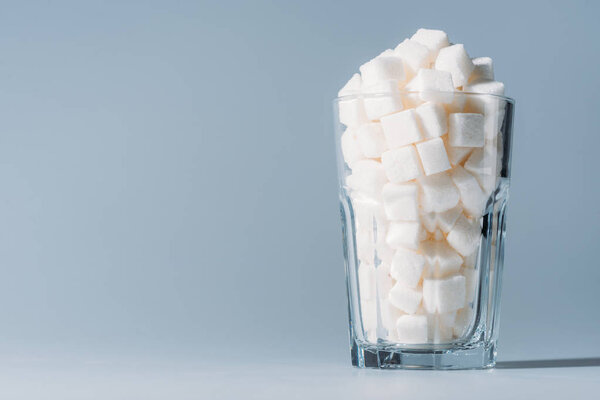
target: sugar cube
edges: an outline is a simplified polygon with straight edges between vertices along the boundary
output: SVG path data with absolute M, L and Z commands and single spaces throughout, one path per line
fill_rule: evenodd
M 490 57 L 478 57 L 472 59 L 474 69 L 469 79 L 470 83 L 476 82 L 484 80 L 494 80 L 493 62 Z
M 421 125 L 422 131 L 425 138 L 436 138 L 442 136 L 447 132 L 448 126 L 446 114 L 444 108 L 439 104 L 432 102 L 428 102 L 418 106 L 415 110 Z
M 454 336 L 458 338 L 462 338 L 468 331 L 471 324 L 473 320 L 474 314 L 474 310 L 470 307 L 465 307 L 465 308 L 458 310 L 457 313 L 453 329 Z
M 368 229 L 358 229 L 355 234 L 357 258 L 362 262 L 360 263 L 372 264 L 374 263 L 375 249 L 375 239 L 372 230 Z
M 435 69 L 451 73 L 454 87 L 460 87 L 467 84 L 469 77 L 473 71 L 474 67 L 473 63 L 465 50 L 464 45 L 460 44 L 456 44 L 441 49 L 435 61 Z
M 451 168 L 442 138 L 435 138 L 415 144 L 418 152 L 426 175 L 433 175 Z
M 394 282 L 390 274 L 391 268 L 389 264 L 381 263 L 376 269 L 377 289 L 377 293 L 380 299 L 384 299 L 387 298 L 391 290 L 394 285 Z
M 444 107 L 447 113 L 458 113 L 465 112 L 467 101 L 469 96 L 461 92 L 455 92 L 454 97 L 452 102 L 444 105 Z
M 462 167 L 457 165 L 450 173 L 452 180 L 458 189 L 463 207 L 470 215 L 477 217 L 482 215 L 487 199 L 487 197 L 481 188 L 476 178 Z
M 424 212 L 443 212 L 456 206 L 460 199 L 459 192 L 446 172 L 442 172 L 438 174 L 421 177 L 417 180 L 420 186 L 422 196 L 421 197 L 422 204 L 421 205 Z
M 447 236 L 447 242 L 459 253 L 463 256 L 466 257 L 473 253 L 478 248 L 481 235 L 481 229 L 478 220 L 475 219 L 471 220 L 462 215 L 461 215 L 456 222 L 454 226 Z
M 380 81 L 367 87 L 363 86 L 363 99 L 366 115 L 371 120 L 379 120 L 383 116 L 397 112 L 403 109 L 403 104 L 399 89 L 400 83 L 396 80 L 388 80 L 386 81 Z
M 340 100 L 338 103 L 339 118 L 340 122 L 348 127 L 357 127 L 362 124 L 369 122 L 364 106 L 363 98 L 348 98 L 350 99 Z
M 468 84 L 463 87 L 463 91 L 469 93 L 489 94 L 493 95 L 497 95 L 501 96 L 504 95 L 504 84 L 501 82 L 490 80 L 483 80 Z
M 347 128 L 344 132 L 341 137 L 341 147 L 343 156 L 346 163 L 351 169 L 354 162 L 364 158 L 359 144 L 356 137 L 356 130 L 352 128 Z
M 447 152 L 449 160 L 453 166 L 460 165 L 474 149 L 471 147 L 465 147 L 447 146 Z
M 466 268 L 474 269 L 476 265 L 477 261 L 478 252 L 477 251 L 473 251 L 472 253 L 464 257 L 464 261 L 463 266 Z
M 483 133 L 484 122 L 483 115 L 475 113 L 453 113 L 449 115 L 449 145 L 459 147 L 483 147 L 484 143 L 484 131 Z
M 417 310 L 421 302 L 423 295 L 421 291 L 422 290 L 411 288 L 398 281 L 391 290 L 389 294 L 389 300 L 392 305 L 397 308 L 408 314 L 414 314 Z
M 405 75 L 402 61 L 399 57 L 391 56 L 380 56 L 362 65 L 359 69 L 362 77 L 363 85 L 369 86 L 381 81 L 391 80 L 404 81 L 405 79 Z
M 414 179 L 422 175 L 422 168 L 415 147 L 411 145 L 397 148 L 384 152 L 381 157 L 381 161 L 387 177 L 391 182 L 400 183 Z
M 397 337 L 396 322 L 402 316 L 407 314 L 392 305 L 388 299 L 381 299 L 379 305 L 380 303 L 381 324 L 385 330 L 384 334 L 379 336 L 383 339 L 386 339 L 396 341 Z
M 416 222 L 402 221 L 395 221 L 390 224 L 386 238 L 386 243 L 391 247 L 395 249 L 402 247 L 413 249 L 417 249 L 421 238 L 421 228 L 420 223 Z
M 411 250 L 399 248 L 396 252 L 393 258 L 390 272 L 392 277 L 406 286 L 413 288 L 417 286 L 421 278 L 422 273 L 425 266 L 425 257 Z
M 438 241 L 426 241 L 421 244 L 421 249 L 427 261 L 429 269 L 429 276 L 439 278 L 447 276 L 457 272 L 460 268 L 463 262 L 462 257 L 452 248 L 444 240 Z
M 358 280 L 360 296 L 361 300 L 374 300 L 376 293 L 376 285 L 375 266 L 372 264 L 360 262 L 358 270 Z
M 418 125 L 416 114 L 414 109 L 410 109 L 382 117 L 381 122 L 387 142 L 389 148 L 395 148 L 407 145 L 422 140 L 422 134 Z
M 397 337 L 399 342 L 407 344 L 416 344 L 427 343 L 428 336 L 427 319 L 427 315 L 404 315 L 398 318 L 396 326 L 397 330 Z
M 427 213 L 422 213 L 420 216 L 420 220 L 425 228 L 427 232 L 433 233 L 436 230 L 437 226 L 437 220 L 436 213 L 434 212 L 425 212 Z
M 466 302 L 469 303 L 473 302 L 477 291 L 479 280 L 479 271 L 471 268 L 464 268 L 461 271 L 461 275 L 465 276 L 466 284 Z
M 440 30 L 425 29 L 421 28 L 410 39 L 424 45 L 430 50 L 432 58 L 433 60 L 435 58 L 440 50 L 441 49 L 449 45 L 448 37 L 446 33 Z
M 456 311 L 438 314 L 427 314 L 428 336 L 429 341 L 435 344 L 448 342 L 452 339 L 454 323 L 456 316 Z
M 358 160 L 353 166 L 352 174 L 345 179 L 349 188 L 375 197 L 379 197 L 383 186 L 388 181 L 383 167 L 381 163 L 370 159 Z
M 432 60 L 429 48 L 418 42 L 410 39 L 406 39 L 396 47 L 395 50 L 396 55 L 402 59 L 404 64 L 404 71 L 409 78 L 415 75 L 420 68 L 428 68 Z
M 466 285 L 464 276 L 456 275 L 451 277 L 443 279 L 424 279 L 423 284 L 423 302 L 428 313 L 433 313 L 437 312 L 442 313 L 455 311 L 465 306 L 466 292 Z
M 369 341 L 376 341 L 377 315 L 377 305 L 376 301 L 372 300 L 364 300 L 360 302 L 361 307 L 360 308 L 362 325 L 365 332 Z
M 382 263 L 391 264 L 393 257 L 395 254 L 395 250 L 388 245 L 385 240 L 385 235 L 382 236 L 383 240 L 379 240 L 379 232 L 378 234 L 378 241 L 376 245 L 376 250 L 377 256 L 381 261 Z
M 349 96 L 353 95 L 360 94 L 361 91 L 362 81 L 360 74 L 355 73 L 350 79 L 342 88 L 338 93 L 338 97 Z
M 477 178 L 480 178 L 482 175 L 487 176 L 492 176 L 496 174 L 496 149 L 493 144 L 490 146 L 486 146 L 483 148 L 478 148 L 473 151 L 465 163 L 463 167 Z
M 456 207 L 440 213 L 436 213 L 436 221 L 437 225 L 441 230 L 442 232 L 447 233 L 452 229 L 455 223 L 458 218 L 462 213 L 462 208 L 459 204 Z
M 416 76 L 406 85 L 406 90 L 420 92 L 419 95 L 423 101 L 432 101 L 442 103 L 452 103 L 454 96 L 454 85 L 452 80 L 452 76 L 449 72 L 430 69 L 419 69 Z
M 390 182 L 384 185 L 382 192 L 383 203 L 387 217 L 391 220 L 417 221 L 419 216 L 418 188 L 416 183 L 411 182 L 399 184 Z
M 380 122 L 379 124 L 374 122 L 361 125 L 356 132 L 356 137 L 362 153 L 366 158 L 380 158 L 382 153 L 387 149 L 387 145 Z
M 353 212 L 357 227 L 363 229 L 368 229 L 372 230 L 375 224 L 381 224 L 385 222 L 386 217 L 382 201 L 374 197 L 366 195 L 360 192 L 353 192 L 351 195 L 351 200 Z

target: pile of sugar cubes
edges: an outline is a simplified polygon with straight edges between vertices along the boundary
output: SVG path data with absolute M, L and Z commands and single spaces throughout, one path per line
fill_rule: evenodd
M 470 58 L 462 44 L 450 44 L 446 32 L 420 28 L 413 36 L 364 64 L 339 92 L 339 118 L 345 129 L 340 141 L 345 165 L 345 188 L 350 197 L 354 215 L 362 324 L 369 341 L 383 340 L 408 344 L 449 342 L 464 337 L 473 317 L 474 298 L 480 281 L 476 264 L 481 236 L 482 216 L 491 195 L 496 187 L 502 154 L 501 129 L 505 110 L 504 85 L 494 80 L 492 61 L 489 57 Z

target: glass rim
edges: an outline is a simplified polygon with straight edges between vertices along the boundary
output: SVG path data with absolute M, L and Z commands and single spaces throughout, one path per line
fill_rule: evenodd
M 359 93 L 341 96 L 336 97 L 333 101 L 334 103 L 361 98 L 372 98 L 396 96 L 406 94 L 419 94 L 423 93 L 432 94 L 455 94 L 466 95 L 469 97 L 489 97 L 503 100 L 514 105 L 515 101 L 513 98 L 506 96 L 487 93 L 468 92 L 458 91 L 438 91 L 434 90 L 426 91 L 409 91 L 402 90 L 393 93 L 389 92 L 375 92 Z

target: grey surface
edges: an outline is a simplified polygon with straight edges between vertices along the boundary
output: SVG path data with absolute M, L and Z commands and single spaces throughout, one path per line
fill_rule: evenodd
M 599 266 L 597 244 L 600 226 L 597 150 L 600 145 L 598 2 L 376 2 L 196 2 L 91 2 L 3 2 L 0 14 L 0 298 L 0 352 L 5 360 L 2 375 L 12 383 L 0 389 L 34 395 L 26 377 L 47 379 L 46 397 L 68 390 L 69 382 L 91 384 L 117 394 L 121 378 L 132 391 L 172 390 L 189 396 L 224 385 L 229 389 L 240 375 L 246 385 L 266 385 L 271 375 L 281 391 L 315 392 L 351 391 L 361 382 L 388 396 L 402 382 L 411 392 L 424 381 L 445 384 L 454 376 L 481 386 L 535 389 L 542 382 L 558 394 L 591 388 L 590 376 L 599 374 L 598 367 L 454 373 L 362 373 L 348 367 L 345 297 L 331 118 L 331 98 L 360 64 L 424 26 L 446 29 L 455 43 L 463 42 L 471 55 L 494 57 L 496 74 L 517 101 L 500 348 L 500 360 L 522 360 L 600 357 Z M 204 369 L 204 380 L 192 372 L 196 361 L 219 367 Z M 107 368 L 83 368 L 99 359 L 109 359 Z M 156 360 L 158 379 L 143 360 Z

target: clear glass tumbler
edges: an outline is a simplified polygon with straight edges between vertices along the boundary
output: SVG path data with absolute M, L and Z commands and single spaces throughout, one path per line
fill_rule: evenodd
M 514 100 L 503 96 L 458 92 L 400 92 L 363 94 L 337 98 L 334 102 L 336 144 L 339 175 L 340 201 L 349 311 L 350 346 L 352 363 L 356 367 L 447 369 L 486 368 L 495 366 L 507 206 L 510 177 L 511 142 Z

